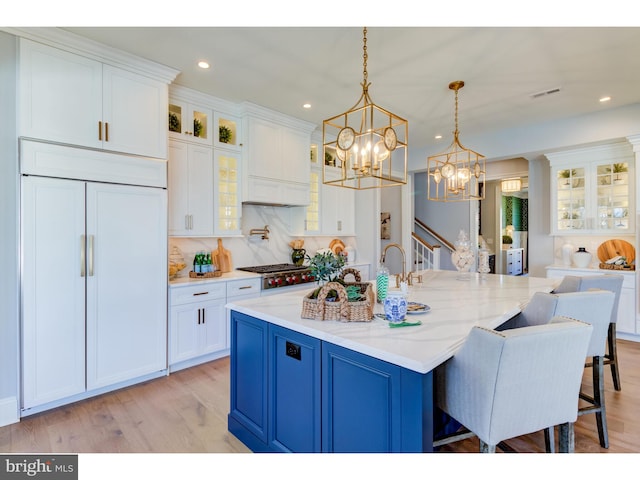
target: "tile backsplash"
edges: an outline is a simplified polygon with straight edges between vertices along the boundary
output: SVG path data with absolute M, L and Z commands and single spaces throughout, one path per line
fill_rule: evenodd
M 179 272 L 178 277 L 187 276 L 192 264 L 195 253 L 199 251 L 212 251 L 218 247 L 218 238 L 222 238 L 224 248 L 231 252 L 233 268 L 248 266 L 282 263 L 291 263 L 291 249 L 288 242 L 296 238 L 304 238 L 304 246 L 308 254 L 313 254 L 319 249 L 328 247 L 333 237 L 323 236 L 297 236 L 289 234 L 289 213 L 287 207 L 244 205 L 243 209 L 242 228 L 243 236 L 221 237 L 169 237 L 169 253 L 174 245 L 178 247 L 185 259 L 187 266 L 183 271 Z M 261 235 L 249 235 L 250 229 L 263 229 L 266 224 L 269 229 L 269 239 L 263 240 Z M 357 247 L 355 237 L 338 237 L 348 246 Z

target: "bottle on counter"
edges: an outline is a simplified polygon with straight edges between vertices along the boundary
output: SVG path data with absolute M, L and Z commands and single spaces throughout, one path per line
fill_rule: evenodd
M 383 302 L 387 295 L 389 280 L 389 271 L 387 267 L 382 263 L 380 263 L 377 270 L 376 279 L 376 298 L 378 303 L 383 303 Z

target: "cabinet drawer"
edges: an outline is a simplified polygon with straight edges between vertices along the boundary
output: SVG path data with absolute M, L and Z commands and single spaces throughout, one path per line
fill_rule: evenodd
M 226 295 L 226 287 L 225 282 L 219 282 L 203 283 L 196 285 L 181 287 L 174 287 L 170 289 L 170 304 L 175 305 L 217 299 L 224 299 Z
M 252 295 L 259 296 L 261 291 L 261 280 L 260 276 L 255 278 L 251 278 L 239 280 L 228 281 L 226 285 L 226 294 L 228 301 L 233 297 L 248 296 Z

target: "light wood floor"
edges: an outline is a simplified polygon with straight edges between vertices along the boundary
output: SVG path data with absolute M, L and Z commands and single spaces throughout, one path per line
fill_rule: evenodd
M 229 407 L 229 359 L 221 359 L 125 389 L 25 418 L 18 423 L 0 428 L 0 452 L 9 453 L 172 453 L 187 453 L 212 452 L 225 453 L 250 452 L 247 448 L 227 431 L 227 415 Z M 640 452 L 640 417 L 638 407 L 640 400 L 640 343 L 618 340 L 622 384 L 622 391 L 616 392 L 613 388 L 609 368 L 606 373 L 606 400 L 610 447 L 607 451 L 599 447 L 594 414 L 579 417 L 576 426 L 576 452 L 605 453 Z M 540 432 L 507 441 L 516 450 L 526 452 L 544 452 L 543 436 Z M 443 447 L 444 452 L 477 452 L 478 439 L 471 439 Z M 590 385 L 590 371 L 585 371 L 584 386 Z

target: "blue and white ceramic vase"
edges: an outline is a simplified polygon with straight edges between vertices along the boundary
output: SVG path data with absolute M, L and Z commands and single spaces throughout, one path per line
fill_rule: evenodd
M 405 318 L 407 311 L 407 306 L 408 306 L 406 294 L 402 292 L 395 292 L 389 291 L 383 302 L 385 315 L 388 321 L 392 323 L 401 323 Z

